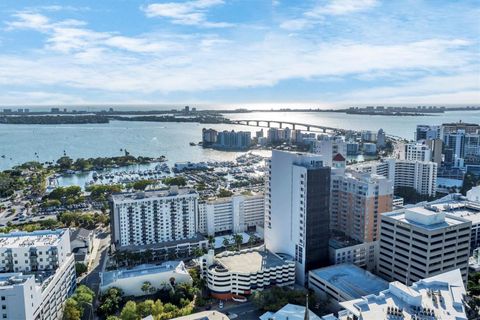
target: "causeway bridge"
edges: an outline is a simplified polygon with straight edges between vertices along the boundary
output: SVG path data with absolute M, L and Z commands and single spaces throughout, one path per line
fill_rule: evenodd
M 328 132 L 335 133 L 344 134 L 347 130 L 339 128 L 335 128 L 331 127 L 318 125 L 302 123 L 287 121 L 265 120 L 260 120 L 250 119 L 248 120 L 231 120 L 232 123 L 242 125 L 262 127 L 266 127 L 270 128 L 273 124 L 277 125 L 274 127 L 284 128 L 289 127 L 294 130 L 319 131 L 326 133 Z

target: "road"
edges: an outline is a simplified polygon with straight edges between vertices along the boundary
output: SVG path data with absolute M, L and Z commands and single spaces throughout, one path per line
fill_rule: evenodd
M 218 311 L 228 315 L 231 314 L 236 314 L 238 317 L 234 319 L 243 320 L 258 320 L 259 318 L 264 312 L 262 312 L 251 302 L 240 303 L 229 301 L 224 304 L 224 308 L 220 309 L 218 303 L 212 306 L 212 310 L 218 310 Z
M 94 258 L 90 268 L 91 271 L 82 279 L 81 279 L 80 283 L 85 285 L 92 289 L 95 293 L 97 298 L 99 295 L 99 290 L 100 278 L 99 273 L 103 271 L 105 265 L 108 252 L 108 248 L 110 243 L 110 235 L 106 232 L 102 232 L 96 236 L 99 240 L 98 251 L 93 250 L 92 254 L 96 252 L 97 253 Z M 98 302 L 94 300 L 94 307 L 95 309 Z

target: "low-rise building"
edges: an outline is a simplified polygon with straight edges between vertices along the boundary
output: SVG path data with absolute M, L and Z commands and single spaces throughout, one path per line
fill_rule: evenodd
M 388 288 L 388 283 L 382 279 L 363 269 L 352 264 L 340 264 L 309 271 L 308 285 L 316 294 L 323 298 L 327 298 L 336 303 L 360 298 L 367 295 L 376 294 Z
M 71 250 L 75 257 L 75 261 L 85 263 L 89 255 L 93 249 L 93 243 L 94 233 L 92 230 L 88 230 L 83 228 L 70 229 L 70 242 Z
M 220 299 L 230 299 L 236 295 L 241 296 L 249 295 L 256 290 L 261 290 L 273 285 L 281 286 L 292 285 L 295 283 L 295 264 L 291 257 L 282 257 L 260 247 L 236 252 L 227 252 L 214 256 L 214 250 L 209 250 L 208 254 L 200 258 L 200 264 L 202 272 L 202 277 L 206 278 L 208 287 L 211 292 L 213 297 Z
M 378 256 L 378 241 L 368 242 L 361 242 L 340 236 L 333 236 L 329 242 L 329 248 L 330 262 L 335 265 L 349 263 L 373 272 L 375 273 Z
M 279 310 L 275 312 L 267 312 L 260 316 L 259 320 L 302 320 L 306 319 L 313 320 L 336 320 L 337 318 L 332 315 L 328 315 L 321 317 L 317 316 L 315 313 L 308 309 L 308 318 L 306 314 L 306 307 L 298 305 L 292 304 L 287 304 Z
M 396 319 L 412 320 L 429 319 L 436 319 L 467 320 L 464 304 L 464 298 L 466 294 L 461 272 L 457 269 L 415 282 L 411 286 L 407 286 L 400 282 L 396 281 L 389 284 L 389 288 L 375 295 L 368 295 L 358 299 L 342 302 L 339 304 L 345 309 L 338 313 L 340 320 L 356 319 L 361 320 Z
M 113 287 L 120 288 L 126 296 L 140 296 L 154 292 L 159 289 L 168 288 L 176 284 L 185 283 L 192 284 L 192 279 L 182 261 L 168 261 L 158 265 L 152 265 L 146 264 L 137 266 L 131 269 L 122 269 L 100 273 L 100 291 L 104 292 Z M 150 289 L 151 292 L 146 292 L 141 289 L 145 282 L 149 282 L 151 286 Z

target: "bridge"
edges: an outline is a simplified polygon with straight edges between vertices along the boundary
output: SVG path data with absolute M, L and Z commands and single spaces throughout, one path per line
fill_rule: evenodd
M 268 128 L 272 127 L 272 124 L 276 124 L 279 128 L 290 127 L 294 130 L 301 129 L 308 131 L 321 131 L 325 133 L 330 132 L 342 134 L 345 134 L 347 130 L 339 128 L 335 128 L 331 127 L 318 125 L 302 123 L 286 121 L 266 120 L 258 120 L 250 119 L 248 120 L 231 120 L 232 123 L 242 125 L 262 127 L 268 127 Z

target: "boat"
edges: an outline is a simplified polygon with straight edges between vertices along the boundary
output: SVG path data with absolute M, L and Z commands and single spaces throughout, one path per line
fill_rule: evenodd
M 197 145 L 193 142 L 188 143 L 191 145 L 189 146 L 195 146 Z

